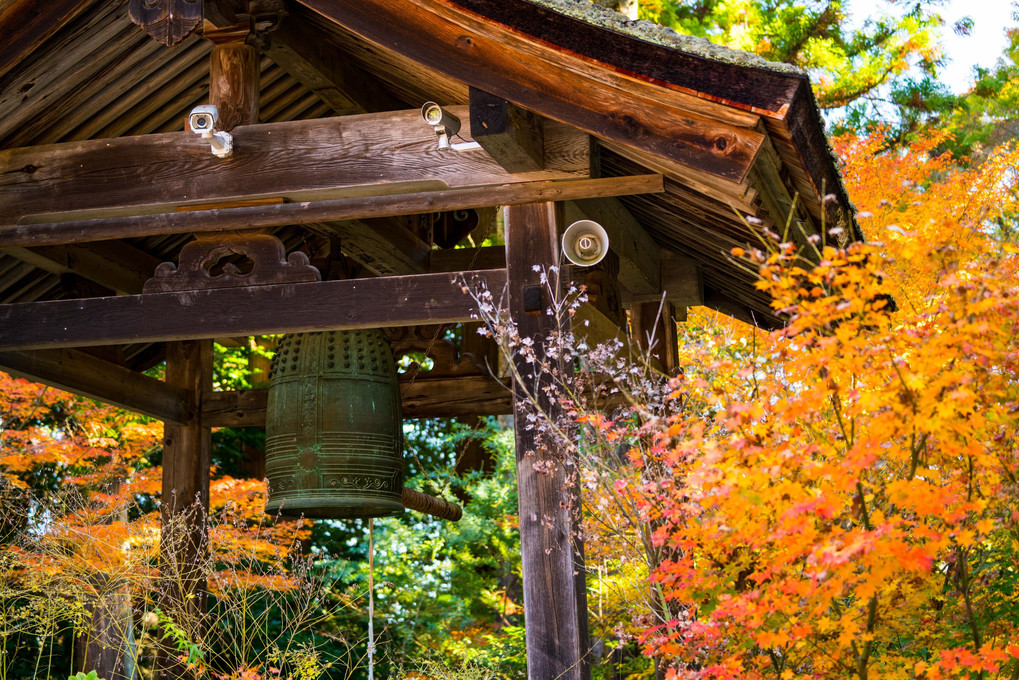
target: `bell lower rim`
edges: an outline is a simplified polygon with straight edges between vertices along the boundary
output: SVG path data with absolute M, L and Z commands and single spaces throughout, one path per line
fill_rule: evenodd
M 270 499 L 265 506 L 265 514 L 293 518 L 304 517 L 314 519 L 343 519 L 384 517 L 400 515 L 404 512 L 404 506 L 400 501 L 381 499 L 364 499 L 356 503 L 335 498 L 320 498 L 293 497 L 289 498 Z

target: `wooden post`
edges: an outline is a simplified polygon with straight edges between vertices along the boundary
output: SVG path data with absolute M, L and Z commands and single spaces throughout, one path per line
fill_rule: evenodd
M 213 349 L 211 340 L 167 342 L 166 383 L 187 392 L 191 418 L 186 424 L 166 424 L 164 428 L 161 514 L 160 585 L 158 594 L 160 609 L 196 642 L 202 638 L 206 599 L 206 578 L 202 572 L 208 550 L 207 516 L 209 505 L 209 474 L 211 447 L 211 429 L 201 423 L 202 394 L 212 388 Z M 188 677 L 175 649 L 162 648 L 158 657 L 159 677 L 167 680 Z
M 678 345 L 676 324 L 677 314 L 675 306 L 670 302 L 652 302 L 634 303 L 631 309 L 631 325 L 632 337 L 641 349 L 657 362 L 660 369 L 671 378 L 678 366 Z
M 247 32 L 209 32 L 205 35 L 216 44 L 210 55 L 210 104 L 218 106 L 220 115 L 219 129 L 229 131 L 238 126 L 258 123 L 260 74 L 258 53 L 255 47 L 244 43 Z
M 647 302 L 634 304 L 631 309 L 631 330 L 633 339 L 641 349 L 662 372 L 671 377 L 675 375 L 678 368 L 678 345 L 675 306 L 668 302 Z M 650 596 L 652 607 L 660 621 L 667 621 L 673 618 L 674 614 L 670 612 L 661 590 L 660 584 L 652 583 Z M 663 546 L 654 548 L 655 554 L 647 556 L 653 569 L 658 567 L 664 560 L 674 558 L 667 548 Z M 661 658 L 655 657 L 655 680 L 664 680 L 667 670 Z M 654 545 L 649 536 L 661 525 L 661 521 L 653 523 L 643 529 L 648 535 L 645 545 Z
M 588 632 L 583 545 L 575 530 L 574 513 L 579 513 L 579 488 L 568 476 L 561 454 L 526 427 L 528 408 L 526 392 L 536 396 L 541 408 L 554 416 L 558 407 L 542 392 L 536 389 L 534 376 L 527 377 L 534 366 L 519 360 L 518 367 L 526 384 L 514 388 L 515 428 L 528 678 L 539 679 L 585 680 L 591 676 L 588 661 Z M 555 203 L 510 207 L 505 211 L 507 264 L 511 315 L 517 324 L 521 338 L 532 338 L 539 351 L 545 339 L 557 322 L 545 312 L 550 303 L 547 287 L 541 283 L 541 271 L 559 265 Z M 555 461 L 549 472 L 546 461 Z

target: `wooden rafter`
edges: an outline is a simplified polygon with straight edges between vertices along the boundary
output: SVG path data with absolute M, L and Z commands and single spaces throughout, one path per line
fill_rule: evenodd
M 389 93 L 379 80 L 361 69 L 330 46 L 328 37 L 316 26 L 306 23 L 299 25 L 290 20 L 284 20 L 279 29 L 273 32 L 265 52 L 272 60 L 326 103 L 338 114 L 370 113 L 405 108 L 405 104 Z
M 520 0 L 462 3 L 469 9 L 452 2 L 435 3 L 422 0 L 364 0 L 354 3 L 331 0 L 300 0 L 302 4 L 355 34 L 444 74 L 554 120 L 566 122 L 592 134 L 683 163 L 702 172 L 735 181 L 744 180 L 763 137 L 754 128 L 758 115 L 717 104 L 681 90 L 661 88 L 661 84 L 555 46 L 533 25 L 534 36 L 511 30 L 489 17 L 516 12 L 511 19 L 523 21 L 525 13 L 553 15 L 542 24 L 545 28 L 565 23 L 584 32 L 603 49 L 605 40 L 612 40 L 611 32 L 557 15 Z M 779 82 L 782 95 L 787 95 L 792 83 L 787 80 Z M 742 70 L 729 68 L 731 75 L 742 76 Z M 693 59 L 703 69 L 705 60 Z
M 5 74 L 41 45 L 62 27 L 72 20 L 84 9 L 92 4 L 91 0 L 53 0 L 46 2 L 35 0 L 15 0 L 7 3 L 0 13 L 0 36 L 4 36 L 0 43 L 0 77 Z

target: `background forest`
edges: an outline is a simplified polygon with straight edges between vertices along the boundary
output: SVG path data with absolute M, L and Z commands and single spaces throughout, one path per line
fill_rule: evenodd
M 783 330 L 763 332 L 701 307 L 679 325 L 681 374 L 662 377 L 640 355 L 617 356 L 559 337 L 561 356 L 577 356 L 589 372 L 612 376 L 622 397 L 611 412 L 576 396 L 571 382 L 555 386 L 570 403 L 565 419 L 535 419 L 581 465 L 593 675 L 598 678 L 1019 678 L 1019 146 L 1019 29 L 1007 28 L 1007 48 L 993 68 L 976 71 L 969 91 L 955 95 L 937 79 L 946 59 L 939 38 L 944 30 L 968 31 L 966 20 L 947 28 L 938 0 L 865 3 L 860 0 L 639 0 L 639 17 L 807 69 L 831 127 L 833 147 L 867 242 L 843 249 L 817 238 L 798 248 L 794 221 L 731 254 L 754 271 L 789 322 Z M 158 633 L 202 678 L 364 678 L 370 646 L 377 678 L 526 678 L 512 429 L 497 421 L 408 421 L 405 427 L 408 486 L 462 501 L 465 518 L 450 524 L 411 513 L 374 523 L 373 542 L 374 641 L 368 642 L 369 538 L 366 523 L 276 521 L 263 515 L 264 487 L 248 462 L 263 436 L 255 431 L 221 429 L 214 434 L 209 550 L 210 624 L 204 636 L 164 617 L 153 600 L 159 529 L 162 424 L 0 373 L 0 678 L 65 677 L 77 669 L 89 643 L 118 639 L 141 678 L 150 676 Z M 239 389 L 265 382 L 266 341 L 245 347 L 217 347 L 216 389 Z M 489 322 L 507 357 L 528 351 L 495 316 Z M 466 473 L 465 456 L 481 463 Z

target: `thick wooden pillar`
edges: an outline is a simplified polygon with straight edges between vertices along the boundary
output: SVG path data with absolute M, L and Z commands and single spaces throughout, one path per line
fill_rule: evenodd
M 583 545 L 576 533 L 574 518 L 580 509 L 579 487 L 568 475 L 576 469 L 565 465 L 564 453 L 552 442 L 527 429 L 527 413 L 533 410 L 524 393 L 535 395 L 541 408 L 554 416 L 558 408 L 534 383 L 548 384 L 549 375 L 533 376 L 534 365 L 520 360 L 517 364 L 525 384 L 514 389 L 515 427 L 528 677 L 534 679 L 584 680 L 590 677 L 588 661 L 588 632 Z M 505 217 L 510 310 L 522 338 L 531 338 L 540 353 L 544 338 L 557 327 L 555 320 L 545 312 L 550 304 L 548 288 L 541 281 L 541 272 L 559 264 L 555 203 L 506 208 Z
M 211 340 L 167 342 L 166 381 L 171 386 L 184 389 L 188 396 L 189 420 L 184 424 L 165 424 L 164 429 L 161 510 L 161 538 L 158 597 L 161 610 L 196 643 L 203 636 L 207 585 L 204 571 L 208 549 L 207 515 L 209 506 L 209 476 L 211 445 L 211 429 L 203 426 L 200 415 L 202 394 L 212 388 L 213 349 Z M 189 678 L 174 649 L 161 649 L 159 656 L 159 678 Z

